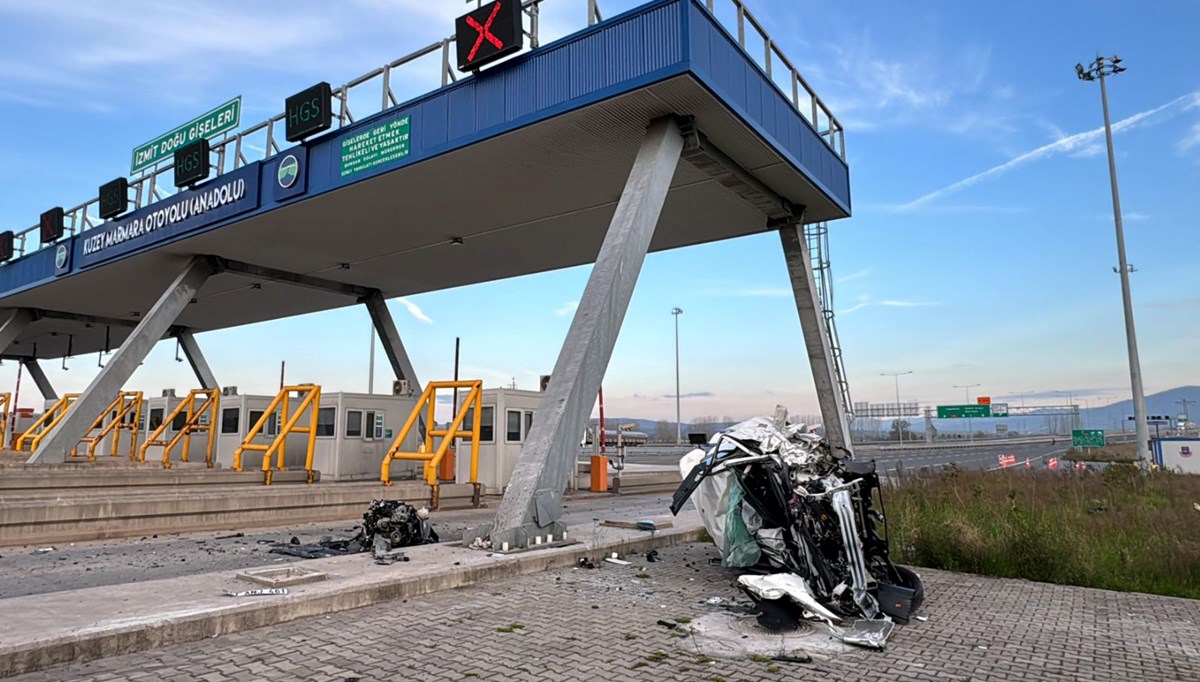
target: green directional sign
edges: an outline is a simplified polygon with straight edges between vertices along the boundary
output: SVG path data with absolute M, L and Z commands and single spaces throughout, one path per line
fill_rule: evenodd
M 411 119 L 409 115 L 404 115 L 353 135 L 342 140 L 340 144 L 340 177 L 347 177 L 408 156 L 410 152 Z
M 967 418 L 988 418 L 992 416 L 990 405 L 981 405 L 970 404 L 966 405 L 937 406 L 937 418 L 942 419 Z
M 135 148 L 132 154 L 131 173 L 135 174 L 173 156 L 176 151 L 199 140 L 212 138 L 234 129 L 240 125 L 241 97 L 239 96 L 177 128 Z
M 1106 443 L 1105 434 L 1104 430 L 1072 430 L 1072 443 L 1073 447 L 1082 448 L 1096 448 L 1105 447 Z

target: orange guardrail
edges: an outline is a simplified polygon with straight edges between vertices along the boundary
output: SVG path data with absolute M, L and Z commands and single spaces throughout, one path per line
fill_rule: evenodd
M 252 427 L 234 455 L 233 469 L 242 472 L 242 457 L 246 451 L 263 452 L 262 470 L 264 474 L 264 485 L 270 485 L 272 478 L 271 460 L 273 456 L 277 456 L 276 470 L 285 471 L 285 452 L 287 436 L 293 433 L 308 434 L 305 470 L 308 483 L 313 483 L 315 477 L 312 467 L 315 444 L 316 429 L 321 390 L 319 386 L 312 385 L 284 386 L 270 404 L 256 424 Z M 283 426 L 270 444 L 259 444 L 252 441 L 275 414 L 280 409 Z M 293 412 L 288 412 L 292 393 L 296 393 L 299 403 Z M 310 414 L 309 426 L 303 427 L 298 425 L 299 420 L 306 411 Z
M 188 396 L 179 404 L 147 438 L 139 450 L 138 460 L 145 463 L 147 448 L 154 446 L 163 446 L 162 464 L 164 469 L 171 469 L 170 454 L 181 441 L 183 444 L 180 461 L 185 463 L 189 461 L 191 435 L 196 432 L 207 432 L 207 439 L 205 453 L 206 468 L 212 468 L 216 433 L 216 424 L 218 420 L 220 390 L 199 389 L 190 391 Z M 181 414 L 186 415 L 184 426 L 169 440 L 163 440 L 159 438 Z M 199 397 L 205 399 L 197 407 Z
M 17 439 L 16 450 L 21 451 L 26 450 L 25 445 L 29 445 L 29 452 L 36 451 L 42 439 L 50 433 L 80 396 L 80 394 L 64 394 L 27 430 Z
M 439 466 L 456 438 L 468 439 L 471 447 L 470 482 L 475 488 L 475 499 L 479 500 L 479 485 L 477 481 L 479 440 L 482 392 L 482 381 L 460 381 L 431 382 L 425 388 L 408 419 L 386 454 L 381 466 L 381 480 L 386 487 L 392 485 L 390 468 L 393 460 L 420 461 L 424 463 L 424 479 L 432 489 L 431 507 L 437 510 L 440 490 Z M 447 429 L 441 430 L 433 428 L 437 393 L 441 389 L 469 389 L 466 396 Z M 402 449 L 405 440 L 423 412 L 427 412 L 427 428 L 424 440 L 417 452 L 406 452 Z M 469 430 L 462 430 L 466 415 L 473 410 L 473 420 Z M 435 448 L 434 438 L 442 438 Z
M 87 443 L 87 456 L 90 462 L 96 460 L 95 453 L 97 446 L 108 436 L 112 436 L 111 456 L 116 457 L 120 449 L 121 431 L 129 431 L 131 437 L 129 451 L 130 460 L 135 459 L 139 437 L 138 423 L 140 419 L 143 403 L 143 393 L 139 391 L 119 393 L 116 399 L 107 406 L 88 431 L 88 435 L 80 440 L 80 444 Z M 96 429 L 100 429 L 99 433 L 93 437 L 91 433 Z M 70 456 L 76 456 L 77 451 L 73 450 Z

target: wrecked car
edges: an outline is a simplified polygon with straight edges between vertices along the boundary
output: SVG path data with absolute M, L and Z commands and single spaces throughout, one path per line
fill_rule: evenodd
M 771 629 L 783 629 L 803 618 L 822 620 L 846 643 L 883 649 L 894 623 L 906 624 L 924 599 L 920 577 L 909 569 L 893 564 L 889 557 L 882 493 L 873 462 L 856 462 L 845 452 L 833 452 L 828 443 L 804 424 L 787 425 L 785 412 L 780 407 L 774 419 L 759 416 L 715 434 L 705 447 L 691 451 L 679 461 L 683 480 L 673 497 L 671 510 L 675 515 L 690 499 L 699 512 L 705 527 L 721 554 L 722 566 L 745 569 L 737 584 L 755 603 L 759 624 Z

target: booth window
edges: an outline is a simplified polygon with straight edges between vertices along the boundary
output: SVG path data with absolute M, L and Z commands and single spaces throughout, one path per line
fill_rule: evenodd
M 279 418 L 276 414 L 273 418 L 269 419 L 260 433 L 260 435 L 265 435 L 272 438 L 278 434 L 278 424 Z M 248 430 L 253 428 L 263 416 L 264 410 L 250 410 L 248 413 Z
M 171 429 L 177 432 L 183 430 L 187 422 L 187 415 L 185 412 L 181 412 L 176 415 L 172 422 Z M 236 433 L 236 420 L 234 427 Z
M 335 435 L 336 418 L 336 407 L 323 407 L 318 409 L 316 429 L 316 436 L 321 437 L 329 437 Z
M 494 442 L 494 406 L 487 405 L 482 407 L 480 415 L 480 442 Z M 461 431 L 471 431 L 473 427 L 474 412 L 474 408 L 470 408 L 467 413 L 460 427 Z
M 164 420 L 164 408 L 151 408 L 149 415 L 149 419 L 148 428 L 152 431 L 158 429 L 162 424 Z
M 227 408 L 222 410 L 221 425 L 221 434 L 239 434 L 239 418 L 240 408 Z
M 517 410 L 508 410 L 506 417 L 507 421 L 506 428 L 506 442 L 521 442 L 522 438 L 521 425 L 521 412 Z
M 382 426 L 376 426 L 377 414 L 375 411 L 367 411 L 365 414 L 365 437 L 369 439 L 382 438 L 384 437 Z
M 361 410 L 347 410 L 346 415 L 346 430 L 345 434 L 347 438 L 361 438 L 363 434 L 363 425 L 362 421 L 363 413 Z
M 534 412 L 530 411 L 525 411 L 525 437 L 527 438 L 532 426 Z

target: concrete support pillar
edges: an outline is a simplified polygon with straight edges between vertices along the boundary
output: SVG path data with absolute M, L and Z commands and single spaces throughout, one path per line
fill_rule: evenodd
M 383 295 L 377 291 L 359 300 L 367 307 L 376 331 L 391 365 L 396 379 L 408 379 L 412 394 L 419 395 L 423 390 L 398 332 Z
M 475 531 L 476 536 L 489 530 L 494 548 L 508 542 L 510 549 L 529 546 L 536 535 L 552 534 L 560 538 L 565 528 L 559 521 L 562 514 L 562 495 L 574 468 L 578 447 L 606 370 L 631 297 L 681 155 L 683 139 L 676 121 L 670 118 L 654 121 L 649 127 L 622 194 L 549 382 L 492 527 Z
M 36 358 L 31 358 L 24 361 L 24 368 L 32 379 L 45 400 L 56 400 L 59 398 Z
M 62 463 L 78 444 L 96 418 L 120 391 L 154 346 L 168 331 L 205 282 L 214 273 L 214 266 L 209 258 L 197 258 L 190 261 L 84 391 L 71 409 L 29 459 L 28 463 Z
M 842 393 L 839 388 L 835 362 L 832 354 L 808 246 L 803 233 L 803 225 L 797 224 L 782 228 L 779 232 L 789 274 L 827 438 L 836 457 L 850 456 L 852 442 L 849 430 L 848 407 L 842 404 Z
M 0 353 L 6 352 L 20 334 L 34 321 L 34 315 L 27 309 L 9 309 L 0 315 Z
M 195 374 L 202 388 L 208 390 L 214 390 L 220 387 L 195 338 L 191 331 L 181 331 L 177 337 L 184 354 Z

